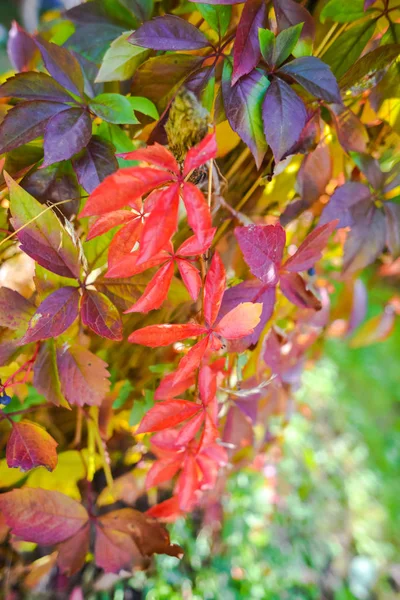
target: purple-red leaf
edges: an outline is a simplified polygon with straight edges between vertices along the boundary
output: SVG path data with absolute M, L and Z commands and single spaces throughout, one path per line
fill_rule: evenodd
M 280 67 L 280 72 L 290 76 L 310 93 L 316 97 L 334 103 L 341 103 L 341 97 L 339 88 L 335 77 L 327 64 L 323 63 L 320 59 L 312 56 L 305 56 L 293 60 L 287 64 Z
M 161 17 L 157 17 L 145 23 L 128 38 L 128 41 L 135 45 L 155 50 L 194 50 L 206 47 L 211 44 L 204 35 L 193 25 L 187 21 L 177 16 L 168 14 Z
M 166 401 L 158 403 L 146 413 L 142 420 L 136 433 L 140 433 L 160 431 L 174 426 L 186 420 L 202 410 L 202 406 L 191 401 L 181 400 L 174 400 L 170 399 Z
M 359 270 L 370 264 L 379 256 L 386 244 L 386 223 L 384 213 L 372 204 L 364 202 L 359 204 L 354 207 L 352 213 L 354 220 L 354 224 L 345 242 L 343 260 L 343 271 L 347 273 L 351 273 Z
M 11 434 L 7 443 L 6 454 L 7 465 L 11 468 L 18 468 L 24 472 L 39 466 L 44 466 L 51 472 L 57 465 L 58 460 L 56 451 L 57 443 L 44 429 L 35 423 L 28 421 L 14 422 Z
M 247 0 L 244 6 L 236 33 L 234 49 L 234 56 L 232 80 L 232 85 L 236 84 L 239 78 L 250 73 L 257 65 L 261 57 L 260 45 L 258 35 L 258 30 L 264 27 L 267 11 L 267 6 L 264 0 Z
M 0 508 L 5 517 L 7 525 L 11 528 L 13 534 L 25 540 L 44 545 L 51 545 L 61 542 L 75 534 L 87 523 L 89 517 L 85 508 L 75 500 L 57 491 L 25 487 L 21 489 L 17 489 L 0 495 Z
M 14 69 L 19 72 L 31 70 L 34 57 L 37 51 L 36 45 L 32 37 L 15 21 L 13 21 L 9 32 L 7 44 L 7 54 Z
M 0 125 L 0 154 L 10 151 L 37 138 L 43 134 L 47 123 L 49 119 L 66 108 L 65 104 L 47 101 L 32 100 L 17 105 L 10 109 L 3 120 Z
M 56 406 L 62 406 L 70 408 L 64 397 L 61 388 L 61 384 L 57 368 L 55 342 L 52 339 L 42 344 L 37 358 L 34 365 L 34 378 L 33 383 L 38 392 L 44 396 L 47 400 Z
M 273 4 L 278 25 L 279 31 L 298 24 L 300 23 L 304 23 L 301 35 L 301 39 L 306 39 L 313 40 L 315 35 L 315 25 L 314 20 L 308 11 L 299 3 L 293 0 L 273 0 Z
M 83 406 L 85 404 L 99 406 L 110 388 L 109 373 L 105 362 L 85 348 L 78 346 L 67 347 L 65 344 L 61 349 L 57 350 L 57 364 L 61 383 L 62 391 L 65 397 L 71 405 Z
M 115 172 L 118 168 L 118 162 L 115 156 L 115 149 L 112 143 L 98 136 L 92 136 L 88 144 L 81 155 L 73 160 L 73 166 L 77 177 L 80 184 L 88 193 L 92 193 L 105 178 Z
M 288 84 L 278 78 L 274 78 L 267 90 L 263 104 L 263 112 L 264 130 L 267 142 L 271 147 L 275 158 L 275 162 L 279 162 L 297 142 L 306 123 L 307 115 L 304 103 Z
M 283 252 L 286 241 L 286 235 L 284 229 L 279 225 L 253 225 L 246 227 L 236 227 L 235 234 L 244 257 L 252 273 L 265 284 L 272 286 L 277 284 L 280 264 L 282 260 Z
M 82 71 L 78 61 L 72 53 L 65 48 L 40 38 L 36 38 L 36 43 L 41 53 L 44 64 L 47 70 L 55 80 L 68 90 L 79 96 L 83 96 L 84 86 L 84 79 Z
M 73 102 L 73 98 L 66 92 L 64 88 L 51 77 L 45 73 L 25 72 L 16 75 L 6 80 L 0 87 L 0 98 L 10 97 L 27 100 L 39 100 L 65 103 L 69 103 Z M 64 109 L 69 108 L 66 105 Z
M 320 220 L 320 225 L 327 223 L 335 219 L 339 219 L 338 228 L 348 227 L 353 227 L 354 223 L 354 217 L 351 211 L 357 204 L 362 203 L 367 205 L 371 204 L 371 192 L 367 186 L 358 182 L 348 182 L 336 189 L 329 202 L 322 212 Z
M 281 274 L 280 283 L 281 290 L 288 300 L 294 304 L 302 308 L 310 308 L 316 310 L 321 310 L 322 306 L 320 300 L 315 297 L 311 290 L 307 289 L 305 281 L 298 273 L 288 272 Z
M 217 153 L 217 145 L 215 133 L 211 133 L 204 137 L 202 141 L 194 147 L 190 148 L 186 155 L 183 170 L 183 174 L 185 177 L 194 170 L 197 169 L 208 161 L 216 157 Z
M 61 288 L 50 295 L 41 303 L 35 314 L 30 321 L 28 329 L 20 344 L 24 344 L 45 339 L 57 337 L 70 327 L 77 317 L 80 297 L 78 288 L 70 286 Z
M 16 291 L 13 290 L 6 287 L 0 287 L 0 326 L 10 328 L 8 329 L 17 330 L 27 326 L 36 309 L 35 305 Z
M 213 257 L 205 280 L 204 303 L 204 314 L 206 321 L 210 327 L 213 325 L 219 312 L 225 288 L 226 280 L 225 268 L 218 252 L 215 252 Z
M 400 254 L 400 204 L 392 202 L 384 202 L 384 208 L 386 216 L 387 245 L 391 254 L 392 254 L 393 258 L 397 258 Z
M 324 225 L 322 225 L 313 230 L 306 238 L 294 254 L 287 259 L 283 266 L 285 270 L 297 272 L 300 271 L 304 271 L 312 267 L 321 257 L 324 249 L 331 234 L 338 225 L 338 220 L 336 219 Z
M 48 166 L 56 162 L 63 160 L 67 160 L 79 152 L 89 143 L 92 133 L 92 122 L 89 114 L 85 109 L 79 108 L 70 108 L 59 113 L 50 119 L 46 127 L 44 137 L 44 161 L 43 166 Z
M 122 322 L 118 311 L 114 304 L 104 294 L 91 290 L 85 290 L 83 296 L 80 310 L 82 322 L 98 335 L 116 341 L 121 340 L 123 336 L 122 329 Z

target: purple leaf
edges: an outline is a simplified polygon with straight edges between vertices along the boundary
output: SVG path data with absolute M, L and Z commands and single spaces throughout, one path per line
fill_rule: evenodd
M 381 190 L 385 182 L 385 175 L 382 171 L 380 167 L 379 161 L 371 156 L 366 154 L 361 154 L 359 155 L 353 155 L 354 160 L 369 182 L 375 190 Z
M 103 294 L 96 291 L 85 290 L 82 300 L 81 309 L 81 316 L 83 324 L 87 326 L 98 335 L 115 341 L 122 339 L 122 322 L 118 311 L 114 304 Z
M 21 180 L 20 184 L 24 189 L 41 203 L 52 204 L 65 200 L 77 198 L 58 207 L 58 210 L 62 212 L 68 219 L 77 214 L 79 207 L 80 200 L 79 199 L 80 195 L 78 183 L 68 164 L 58 164 L 43 168 L 39 168 L 31 171 Z
M 223 5 L 231 5 L 244 3 L 247 0 L 202 0 L 203 5 L 204 4 Z M 191 0 L 190 1 L 194 2 L 197 0 Z
M 365 11 L 373 5 L 377 0 L 364 0 L 364 11 Z
M 334 124 L 336 128 L 338 138 L 341 145 L 347 152 L 352 151 L 362 153 L 366 152 L 369 137 L 365 126 L 355 114 L 348 108 L 341 104 L 330 104 L 328 107 L 332 115 Z
M 258 35 L 259 28 L 263 28 L 266 18 L 267 10 L 265 0 L 247 0 L 244 6 L 236 34 L 234 49 L 234 60 L 233 65 L 232 86 L 236 83 L 240 77 L 249 73 L 256 67 L 261 57 L 260 45 Z
M 155 18 L 145 23 L 134 32 L 127 40 L 134 45 L 156 50 L 194 50 L 210 46 L 210 42 L 194 25 L 179 17 L 172 15 L 163 15 L 165 16 Z
M 324 209 L 319 220 L 320 225 L 324 224 L 334 219 L 339 219 L 338 228 L 349 227 L 353 227 L 354 223 L 354 218 L 351 212 L 352 207 L 358 203 L 363 202 L 369 203 L 371 197 L 371 193 L 369 189 L 366 185 L 356 182 L 348 182 L 337 188 L 331 198 L 328 204 Z
M 315 35 L 315 25 L 314 20 L 308 11 L 300 4 L 292 0 L 273 0 L 273 4 L 276 16 L 279 31 L 283 30 L 300 23 L 304 23 L 302 31 L 300 35 L 301 39 L 309 39 L 313 40 Z
M 31 320 L 27 331 L 20 343 L 25 344 L 32 342 L 56 337 L 60 335 L 73 324 L 78 315 L 79 301 L 80 297 L 78 288 L 70 286 L 58 289 L 45 299 L 40 305 Z
M 397 258 L 400 254 L 400 204 L 392 202 L 384 202 L 384 210 L 386 214 L 387 245 L 391 254 L 392 254 L 393 258 Z
M 73 166 L 79 182 L 82 187 L 90 194 L 106 177 L 114 172 L 118 169 L 118 163 L 115 154 L 115 149 L 112 143 L 97 136 L 93 136 L 81 155 L 73 160 Z
M 13 180 L 9 175 L 5 174 L 6 181 L 10 192 L 10 209 L 12 216 L 12 223 L 15 229 L 23 228 L 17 233 L 22 250 L 42 266 L 63 277 L 79 278 L 81 265 L 81 260 L 79 250 L 70 235 L 60 222 L 53 210 L 45 210 L 41 204 Z
M 279 162 L 295 144 L 299 138 L 307 118 L 307 113 L 303 102 L 287 83 L 277 78 L 274 78 L 266 93 L 263 105 L 264 132 L 268 143 L 271 147 L 275 158 L 275 162 Z
M 259 168 L 267 150 L 267 146 L 263 129 L 262 114 L 262 101 L 269 83 L 268 79 L 262 72 L 255 70 L 240 79 L 235 86 L 231 87 L 232 66 L 230 60 L 226 59 L 224 64 L 222 84 L 222 91 L 224 106 L 227 118 L 231 127 L 241 138 L 247 145 L 251 151 L 256 161 L 257 168 Z
M 342 103 L 339 87 L 335 77 L 328 66 L 319 59 L 312 56 L 305 56 L 293 60 L 280 68 L 280 72 L 290 76 L 310 93 L 316 97 L 328 101 L 326 102 Z
M 8 152 L 41 136 L 44 132 L 46 124 L 50 118 L 65 109 L 65 104 L 46 101 L 29 101 L 17 105 L 8 111 L 4 119 L 0 125 L 0 154 Z
M 284 229 L 279 225 L 252 225 L 245 227 L 236 227 L 235 234 L 244 257 L 252 273 L 262 282 L 267 285 L 273 286 L 277 284 L 279 275 L 279 270 L 282 258 L 286 240 L 286 235 Z
M 33 384 L 37 391 L 44 396 L 46 400 L 57 406 L 68 406 L 61 390 L 61 385 L 58 372 L 56 360 L 56 354 L 55 345 L 53 339 L 42 344 L 34 366 L 34 377 Z
M 82 108 L 71 108 L 59 113 L 50 119 L 46 127 L 44 137 L 44 153 L 45 157 L 43 166 L 48 166 L 56 162 L 63 160 L 67 160 L 79 152 L 89 143 L 92 132 L 92 123 L 88 111 Z
M 57 351 L 57 363 L 61 384 L 62 393 L 71 405 L 83 406 L 85 404 L 99 406 L 110 388 L 109 373 L 105 362 L 85 348 L 78 346 L 69 347 L 65 345 Z
M 302 308 L 308 308 L 316 310 L 321 310 L 322 306 L 320 300 L 315 297 L 311 290 L 307 289 L 305 281 L 298 273 L 288 272 L 281 274 L 280 281 L 280 287 L 282 292 L 289 301 Z
M 27 72 L 25 73 L 20 73 L 8 79 L 0 87 L 0 98 L 10 97 L 27 100 L 42 100 L 65 103 L 73 102 L 73 98 L 66 92 L 64 88 L 51 77 L 45 73 Z
M 36 43 L 41 53 L 45 67 L 50 74 L 54 79 L 68 90 L 79 96 L 83 96 L 84 86 L 84 79 L 80 65 L 74 55 L 65 48 L 41 39 L 36 39 Z
M 370 264 L 380 255 L 384 248 L 386 243 L 386 226 L 384 213 L 369 202 L 362 202 L 355 205 L 351 211 L 354 223 L 345 242 L 343 260 L 343 273 L 352 273 L 362 269 Z
M 18 340 L 5 340 L 0 342 L 0 366 L 4 366 L 8 363 L 15 353 L 17 353 L 20 349 L 18 345 Z
M 34 304 L 15 291 L 6 287 L 0 287 L 0 326 L 15 330 L 25 327 L 26 328 L 36 308 Z
M 10 61 L 14 69 L 19 72 L 30 70 L 32 67 L 33 60 L 37 52 L 37 48 L 35 43 L 31 36 L 15 21 L 13 21 L 9 32 L 7 44 L 7 53 Z
M 266 324 L 273 314 L 276 296 L 276 290 L 275 286 L 270 287 L 256 280 L 248 280 L 230 288 L 225 291 L 217 321 L 218 321 L 239 304 L 245 302 L 251 302 L 256 303 L 261 302 L 263 306 L 259 324 L 255 328 L 253 333 L 238 340 L 232 340 L 228 342 L 228 347 L 230 352 L 242 352 L 252 345 L 256 344 Z

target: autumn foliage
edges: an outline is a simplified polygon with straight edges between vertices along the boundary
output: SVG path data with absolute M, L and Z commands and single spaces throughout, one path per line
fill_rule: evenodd
M 55 549 L 58 570 L 71 576 L 91 561 L 108 573 L 146 566 L 155 552 L 181 557 L 183 550 L 171 542 L 165 524 L 195 510 L 212 520 L 212 510 L 221 503 L 229 473 L 248 464 L 258 469 L 272 444 L 280 443 L 270 429 L 271 416 L 289 418 L 302 370 L 321 354 L 325 336 L 353 336 L 354 345 L 373 343 L 390 334 L 400 302 L 391 296 L 379 315 L 364 323 L 368 296 L 364 274 L 398 276 L 400 247 L 399 165 L 392 151 L 398 141 L 399 124 L 387 106 L 397 96 L 398 13 L 389 2 L 297 2 L 293 0 L 214 0 L 169 14 L 165 3 L 90 0 L 66 12 L 54 25 L 30 35 L 14 22 L 7 47 L 15 73 L 8 73 L 0 87 L 0 283 L 0 364 L 1 440 L 5 458 L 0 505 L 2 533 L 13 551 L 11 563 L 17 570 L 20 540 Z M 71 488 L 57 480 L 58 458 L 70 453 L 80 460 L 83 474 L 63 473 L 74 481 Z M 2 277 L 8 267 L 26 270 L 22 279 Z M 47 469 L 44 485 L 36 484 L 33 475 Z M 72 36 L 62 34 L 63 23 L 73 28 Z M 337 36 L 335 23 L 346 24 Z

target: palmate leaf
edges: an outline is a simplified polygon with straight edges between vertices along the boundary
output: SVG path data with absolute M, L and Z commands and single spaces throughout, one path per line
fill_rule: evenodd
M 93 290 L 84 290 L 80 311 L 83 324 L 86 325 L 99 336 L 110 339 L 114 341 L 121 340 L 123 336 L 122 333 L 122 323 L 118 311 L 109 298 L 103 294 Z
M 204 19 L 217 33 L 220 39 L 224 36 L 227 31 L 231 19 L 232 11 L 231 7 L 227 5 L 215 5 L 196 2 L 196 6 Z
M 80 155 L 73 159 L 73 166 L 77 177 L 80 184 L 88 193 L 92 193 L 105 178 L 110 175 L 118 169 L 118 163 L 115 154 L 115 149 L 112 143 L 105 140 L 99 136 L 92 136 L 86 147 Z
M 357 20 L 365 16 L 364 0 L 353 0 L 350 5 L 346 0 L 329 0 L 321 12 L 320 18 L 323 23 L 326 19 L 330 19 L 336 22 L 343 23 L 349 23 Z
M 283 30 L 301 23 L 304 23 L 301 33 L 301 39 L 313 41 L 315 34 L 315 25 L 314 20 L 308 11 L 300 4 L 294 0 L 273 0 L 273 4 L 276 16 L 279 31 Z
M 0 326 L 15 330 L 26 328 L 30 320 L 36 309 L 35 305 L 16 291 L 5 287 L 0 287 Z
M 13 21 L 8 35 L 7 46 L 7 53 L 10 61 L 13 67 L 17 72 L 28 71 L 32 69 L 35 57 L 37 53 L 37 47 L 31 35 L 26 32 L 16 21 Z
M 336 80 L 329 67 L 319 59 L 311 56 L 297 58 L 282 67 L 279 70 L 286 75 L 290 76 L 309 92 L 318 98 L 331 102 L 341 103 L 341 97 L 339 88 Z
M 95 81 L 97 82 L 120 81 L 130 79 L 137 69 L 146 59 L 149 54 L 148 50 L 139 46 L 135 46 L 127 40 L 132 32 L 125 32 L 113 41 L 104 56 Z
M 124 95 L 113 93 L 102 93 L 89 102 L 90 109 L 99 117 L 110 123 L 119 124 L 137 124 L 138 122 L 135 116 L 131 105 L 128 99 Z
M 16 75 L 6 80 L 0 87 L 0 97 L 4 98 L 9 97 L 26 100 L 40 100 L 65 103 L 75 103 L 74 98 L 54 79 L 45 73 L 25 72 Z

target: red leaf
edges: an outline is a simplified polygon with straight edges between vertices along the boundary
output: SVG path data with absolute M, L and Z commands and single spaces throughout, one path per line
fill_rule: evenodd
M 96 291 L 89 290 L 85 290 L 83 294 L 81 306 L 81 316 L 83 324 L 87 326 L 99 336 L 116 341 L 123 339 L 122 322 L 118 311 L 114 304 L 103 294 Z
M 109 270 L 120 265 L 121 260 L 128 260 L 133 254 L 135 257 L 135 265 L 138 257 L 138 251 L 133 252 L 133 250 L 140 238 L 143 228 L 143 224 L 141 219 L 133 219 L 118 231 L 114 236 L 109 247 L 108 256 L 108 264 Z M 122 269 L 120 266 L 120 272 Z
M 85 508 L 75 500 L 57 491 L 46 490 L 38 488 L 33 489 L 28 487 L 24 487 L 0 495 L 0 508 L 4 515 L 8 526 L 12 529 L 12 533 L 26 541 L 34 542 L 43 545 L 52 545 L 63 541 L 76 534 L 88 521 L 89 517 Z
M 179 166 L 175 158 L 172 153 L 168 151 L 165 147 L 157 143 L 153 145 L 130 152 L 116 155 L 127 160 L 134 160 L 143 161 L 161 168 L 171 171 L 176 175 L 180 174 Z
M 235 234 L 244 257 L 252 273 L 265 284 L 272 285 L 276 285 L 278 278 L 278 271 L 282 258 L 286 240 L 286 235 L 284 229 L 279 225 L 253 225 L 246 227 L 236 227 Z
M 339 222 L 338 218 L 317 228 L 309 234 L 294 254 L 284 263 L 283 268 L 289 271 L 304 271 L 312 267 L 322 256 L 322 252 L 325 248 L 328 240 L 331 234 L 335 229 Z
M 204 316 L 209 326 L 213 325 L 220 309 L 220 307 L 225 289 L 226 280 L 225 269 L 219 254 L 216 252 L 213 257 L 206 277 L 204 295 Z
M 195 458 L 191 455 L 187 455 L 185 459 L 184 466 L 176 487 L 176 493 L 179 499 L 179 508 L 184 511 L 190 511 L 194 506 L 196 502 L 196 492 L 199 488 L 198 467 Z
M 251 334 L 260 321 L 262 310 L 262 303 L 245 302 L 240 304 L 224 316 L 215 328 L 215 332 L 219 334 L 228 340 L 241 338 L 242 337 Z
M 112 278 L 129 277 L 136 275 L 165 262 L 168 257 L 165 251 L 162 251 L 138 266 L 137 264 L 139 255 L 139 251 L 134 252 L 124 256 L 120 256 L 118 260 L 113 256 L 112 264 L 106 274 L 106 278 Z
M 217 151 L 217 146 L 215 133 L 211 133 L 205 136 L 201 142 L 189 150 L 185 158 L 183 170 L 183 176 L 186 177 L 191 172 L 207 162 L 208 161 L 216 157 Z
M 106 178 L 89 197 L 84 208 L 80 213 L 79 218 L 96 215 L 102 215 L 121 208 L 159 186 L 171 181 L 171 175 L 167 172 L 152 168 L 130 167 L 132 168 L 121 169 Z
M 249 73 L 256 67 L 261 57 L 260 44 L 259 45 L 258 32 L 259 28 L 263 28 L 267 12 L 266 3 L 262 0 L 247 0 L 244 6 L 236 34 L 234 49 L 234 66 L 232 80 L 232 86 L 236 83 L 240 77 Z
M 57 562 L 62 572 L 70 576 L 79 571 L 85 563 L 86 556 L 89 551 L 90 531 L 90 525 L 86 524 L 74 535 L 63 542 L 59 543 Z
M 173 381 L 173 385 L 176 385 L 183 381 L 188 379 L 199 366 L 209 345 L 209 336 L 206 337 L 193 346 L 185 356 L 181 360 L 175 373 Z
M 188 323 L 190 324 L 180 324 L 172 325 L 168 324 L 158 325 L 151 325 L 135 331 L 129 336 L 128 341 L 132 343 L 141 344 L 150 347 L 158 347 L 167 346 L 176 342 L 184 340 L 191 337 L 195 337 L 207 332 L 204 326 Z
M 205 414 L 203 410 L 202 411 L 190 419 L 190 421 L 183 426 L 180 430 L 176 441 L 178 445 L 186 446 L 196 435 L 200 429 L 205 419 Z
M 154 398 L 156 400 L 162 400 L 178 396 L 191 387 L 195 382 L 195 378 L 193 374 L 186 379 L 177 383 L 176 384 L 174 380 L 176 372 L 166 375 L 160 383 L 155 393 Z
M 200 290 L 202 286 L 201 278 L 199 272 L 197 268 L 187 261 L 179 258 L 175 258 L 181 276 L 184 283 L 193 301 L 197 300 Z
M 85 404 L 99 406 L 110 388 L 109 373 L 105 362 L 85 348 L 78 346 L 64 347 L 57 351 L 57 363 L 63 394 L 70 404 L 81 406 Z
M 152 310 L 157 309 L 161 306 L 166 299 L 173 275 L 174 271 L 174 263 L 170 260 L 167 264 L 163 265 L 149 283 L 140 299 L 130 308 L 125 313 L 139 312 L 146 313 Z
M 146 515 L 156 518 L 165 522 L 172 522 L 181 516 L 183 512 L 179 506 L 179 498 L 176 496 L 174 496 L 154 506 L 147 510 Z
M 7 443 L 6 458 L 8 467 L 13 468 L 20 468 L 21 471 L 27 471 L 38 466 L 45 466 L 50 472 L 56 467 L 58 459 L 56 451 L 57 443 L 43 428 L 36 424 L 28 421 L 14 422 L 11 434 Z
M 144 226 L 140 241 L 140 251 L 138 261 L 138 265 L 147 261 L 163 249 L 167 245 L 174 233 L 177 227 L 177 222 L 179 202 L 179 184 L 174 184 L 162 192 L 157 201 L 156 205 L 151 212 Z
M 209 366 L 205 366 L 201 368 L 199 375 L 199 390 L 200 396 L 204 405 L 207 406 L 214 398 L 216 394 L 217 384 L 216 380 L 216 376 Z
M 311 291 L 307 289 L 304 279 L 297 273 L 286 272 L 281 274 L 280 285 L 282 293 L 294 304 L 302 308 L 311 308 L 315 310 L 320 310 L 322 307 L 320 300 L 317 299 Z
M 190 401 L 169 399 L 158 403 L 145 414 L 138 428 L 136 433 L 140 433 L 160 431 L 174 426 L 186 420 L 196 414 L 202 409 L 201 406 Z
M 44 300 L 40 305 L 31 320 L 27 331 L 20 343 L 25 344 L 36 341 L 59 336 L 74 322 L 78 315 L 79 301 L 80 297 L 78 288 L 68 286 L 55 291 Z
M 210 210 L 203 194 L 196 186 L 191 183 L 185 183 L 183 187 L 183 199 L 187 213 L 188 222 L 195 234 L 201 244 L 204 244 L 212 224 Z
M 204 233 L 204 240 L 201 244 L 196 236 L 192 236 L 183 242 L 176 252 L 177 255 L 184 256 L 197 256 L 205 253 L 210 247 L 212 243 L 216 230 L 216 228 L 212 228 Z
M 105 233 L 116 226 L 121 225 L 127 223 L 132 220 L 135 216 L 131 211 L 125 210 L 116 210 L 118 211 L 111 212 L 101 216 L 96 219 L 89 228 L 87 236 L 87 240 L 93 239 L 95 237 L 101 235 Z
M 178 455 L 178 458 L 174 458 L 169 461 L 165 459 L 159 461 L 155 461 L 148 472 L 146 478 L 146 489 L 149 489 L 167 481 L 169 481 L 174 477 L 181 467 L 183 457 Z

